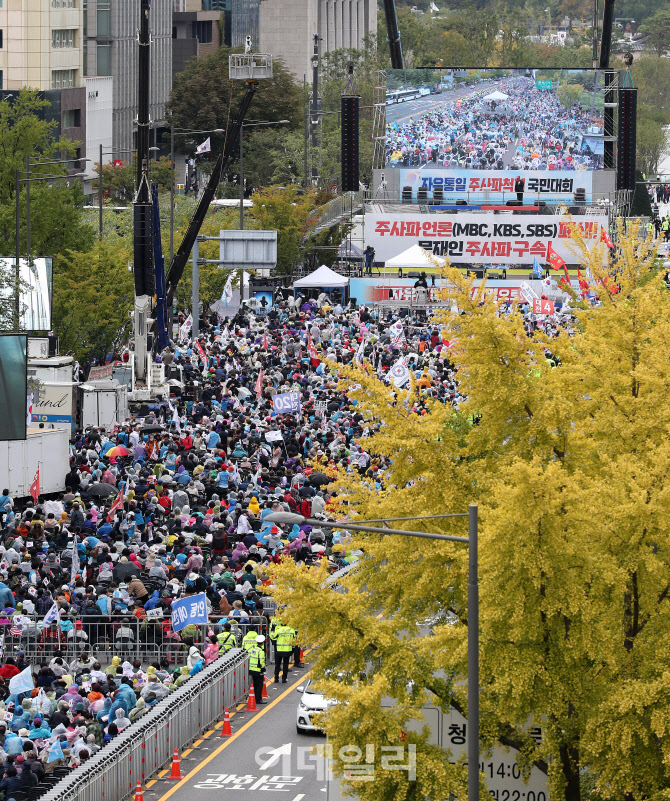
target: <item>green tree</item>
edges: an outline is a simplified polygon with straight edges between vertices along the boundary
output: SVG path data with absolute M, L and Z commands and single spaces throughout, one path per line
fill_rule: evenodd
M 557 91 L 557 93 L 559 100 L 564 107 L 571 108 L 577 103 L 578 103 L 583 93 L 583 87 L 577 84 L 560 85 Z
M 40 176 L 67 174 L 67 164 L 42 164 L 72 157 L 75 153 L 76 143 L 56 137 L 57 123 L 41 118 L 50 102 L 40 98 L 38 92 L 23 89 L 12 98 L 0 101 L 0 248 L 4 255 L 14 254 L 16 247 L 16 170 L 19 170 L 20 213 L 19 217 L 21 253 L 26 254 L 26 157 L 30 157 L 31 237 L 31 255 L 38 257 L 55 257 L 68 248 L 86 249 L 92 244 L 92 232 L 82 221 L 81 210 L 83 195 L 80 182 L 76 180 L 69 183 L 62 179 L 47 179 Z
M 105 197 L 109 195 L 116 200 L 128 203 L 133 201 L 136 189 L 136 168 L 134 164 L 125 162 L 119 166 L 115 166 L 111 163 L 103 164 L 102 176 L 103 192 Z M 161 157 L 160 159 L 151 161 L 149 168 L 150 181 L 158 183 L 160 192 L 169 192 L 171 176 L 169 157 Z M 91 183 L 93 190 L 98 192 L 98 180 L 94 179 Z M 99 164 L 96 163 L 95 168 L 99 175 Z
M 645 117 L 638 121 L 637 130 L 637 165 L 643 174 L 649 175 L 657 173 L 659 164 L 667 151 L 667 137 L 663 125 L 651 118 Z
M 664 52 L 670 45 L 670 7 L 666 6 L 645 20 L 638 28 L 638 33 L 648 36 L 650 42 L 655 50 L 658 57 L 662 56 Z
M 392 391 L 363 369 L 329 366 L 345 385 L 360 384 L 357 408 L 374 426 L 366 446 L 380 461 L 379 489 L 368 476 L 340 475 L 334 513 L 363 521 L 466 511 L 469 502 L 480 504 L 480 698 L 483 740 L 517 745 L 521 767 L 540 761 L 548 771 L 551 798 L 580 801 L 583 783 L 590 785 L 593 798 L 639 801 L 664 798 L 670 782 L 670 753 L 668 676 L 670 596 L 667 477 L 670 471 L 670 450 L 660 421 L 670 415 L 669 370 L 663 347 L 670 333 L 670 303 L 654 251 L 633 223 L 628 237 L 620 229 L 619 250 L 609 258 L 598 246 L 589 255 L 578 238 L 574 249 L 600 289 L 602 306 L 594 309 L 576 300 L 576 328 L 549 341 L 525 336 L 521 315 L 500 315 L 497 302 L 451 267 L 445 270 L 446 296 L 457 303 L 460 315 L 440 314 L 447 338 L 457 337 L 460 391 L 467 400 L 458 413 L 422 394 L 429 411 L 424 417 L 410 412 L 419 390 Z M 275 598 L 288 605 L 286 619 L 317 652 L 314 674 L 325 694 L 338 700 L 323 723 L 334 753 L 343 745 L 397 746 L 404 740 L 417 745 L 417 782 L 378 767 L 374 780 L 350 786 L 365 801 L 466 798 L 465 773 L 415 725 L 425 701 L 466 710 L 467 647 L 467 549 L 454 544 L 360 534 L 346 547 L 363 551 L 358 570 L 344 580 L 348 594 L 323 591 L 328 566 L 310 570 L 288 559 L 280 566 Z M 430 521 L 432 531 L 463 535 L 462 521 Z M 535 743 L 526 733 L 530 724 L 542 726 L 543 742 Z M 557 369 L 544 358 L 547 345 L 561 361 Z M 604 289 L 616 279 L 617 294 Z M 382 709 L 384 696 L 396 704 Z
M 277 269 L 280 274 L 290 275 L 295 264 L 299 259 L 302 241 L 309 233 L 309 227 L 314 218 L 314 192 L 302 193 L 298 186 L 268 187 L 257 192 L 252 196 L 253 208 L 254 228 L 277 231 Z
M 94 357 L 102 358 L 128 335 L 130 324 L 129 312 L 133 309 L 134 289 L 133 276 L 129 269 L 127 249 L 115 243 L 109 244 L 104 239 L 88 252 L 68 252 L 54 264 L 54 286 L 53 315 L 54 327 L 60 338 L 60 346 L 63 352 L 71 352 L 81 361 L 89 361 Z
M 228 76 L 228 59 L 230 54 L 239 51 L 221 47 L 208 57 L 191 60 L 183 71 L 175 76 L 168 109 L 170 123 L 176 128 L 192 130 L 207 130 L 222 129 L 227 132 L 234 119 L 247 86 L 245 81 L 230 80 Z M 274 121 L 289 119 L 293 126 L 303 126 L 301 90 L 279 60 L 273 60 L 273 79 L 260 81 L 248 115 L 248 119 L 270 120 Z M 196 143 L 200 143 L 207 135 L 195 135 L 188 137 L 175 137 L 178 146 L 186 152 L 194 150 Z M 227 134 L 211 134 L 212 151 L 215 157 L 222 150 Z

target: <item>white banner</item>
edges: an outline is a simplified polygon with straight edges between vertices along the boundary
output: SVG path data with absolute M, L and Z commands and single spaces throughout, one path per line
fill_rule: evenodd
M 61 428 L 72 424 L 72 384 L 51 384 L 45 383 L 40 385 L 38 398 L 33 400 L 32 417 L 32 423 L 43 423 L 62 424 Z
M 546 264 L 549 244 L 569 265 L 578 261 L 573 251 L 574 245 L 570 237 L 571 225 L 577 224 L 590 247 L 600 241 L 601 227 L 607 228 L 607 216 L 569 219 L 545 215 L 499 215 L 492 213 L 467 213 L 430 215 L 411 213 L 385 213 L 373 212 L 366 215 L 366 243 L 375 249 L 377 261 L 387 261 L 417 244 L 435 255 L 449 258 L 452 263 L 502 264 L 532 265 L 534 259 Z
M 593 172 L 584 170 L 573 171 L 555 170 L 543 170 L 537 171 L 446 169 L 428 167 L 424 169 L 401 169 L 400 187 L 410 186 L 414 198 L 420 186 L 428 190 L 429 196 L 437 187 L 442 189 L 444 201 L 448 204 L 465 198 L 470 203 L 503 203 L 517 197 L 514 189 L 515 177 L 520 176 L 524 182 L 524 203 L 531 203 L 536 200 L 572 202 L 576 189 L 583 189 L 587 200 L 591 200 L 593 185 Z

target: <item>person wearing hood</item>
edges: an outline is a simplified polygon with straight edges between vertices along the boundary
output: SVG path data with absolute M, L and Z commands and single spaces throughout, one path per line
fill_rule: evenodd
M 191 646 L 188 653 L 187 662 L 187 666 L 189 671 L 193 669 L 197 663 L 204 660 L 202 655 L 196 646 Z
M 141 694 L 134 708 L 130 713 L 129 718 L 131 723 L 133 723 L 143 715 L 147 710 L 146 699 Z
M 33 741 L 39 739 L 45 740 L 51 736 L 51 730 L 48 724 L 38 717 L 34 718 L 32 727 L 29 734 L 29 739 Z
M 96 718 L 99 722 L 106 724 L 109 720 L 110 713 L 112 705 L 112 698 L 108 696 L 104 700 L 104 704 L 102 709 L 97 713 Z
M 184 684 L 190 678 L 188 666 L 183 666 L 177 671 L 175 671 L 173 681 L 170 686 L 170 690 L 176 689 Z
M 116 670 L 121 664 L 120 657 L 115 655 L 112 658 L 111 664 L 106 668 L 105 667 L 104 673 L 111 677 L 116 676 Z
M 116 709 L 114 722 L 116 725 L 118 731 L 121 732 L 131 724 L 130 718 L 126 717 L 126 714 L 123 708 L 120 707 Z

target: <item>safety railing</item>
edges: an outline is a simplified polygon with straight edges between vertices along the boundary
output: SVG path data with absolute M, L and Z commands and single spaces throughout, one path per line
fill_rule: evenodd
M 171 760 L 175 749 L 181 749 L 223 717 L 224 707 L 232 708 L 245 697 L 249 689 L 248 668 L 248 654 L 243 650 L 235 649 L 213 663 L 180 688 L 175 691 L 60 782 L 52 790 L 40 797 L 44 801 L 120 801 L 134 792 L 138 782 L 144 783 L 148 778 Z
M 226 617 L 214 618 L 207 624 L 188 627 L 178 634 L 174 632 L 169 624 L 170 618 L 140 619 L 123 615 L 117 615 L 109 618 L 86 616 L 64 620 L 65 630 L 59 638 L 55 638 L 41 627 L 41 620 L 23 615 L 21 634 L 12 634 L 9 626 L 4 631 L 3 656 L 13 656 L 22 651 L 26 661 L 36 664 L 48 662 L 56 656 L 60 656 L 69 663 L 77 659 L 81 653 L 85 652 L 94 657 L 104 666 L 110 664 L 112 656 L 119 656 L 121 661 L 138 659 L 145 662 L 166 660 L 172 665 L 185 660 L 190 644 L 202 649 L 206 646 L 208 630 L 216 634 L 223 632 L 223 623 L 230 622 L 239 646 L 245 634 L 251 629 L 268 637 L 267 623 L 252 624 L 247 617 L 230 620 Z

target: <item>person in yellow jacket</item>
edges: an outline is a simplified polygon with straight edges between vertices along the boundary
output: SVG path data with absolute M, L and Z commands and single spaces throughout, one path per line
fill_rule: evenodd
M 223 627 L 223 631 L 217 635 L 217 640 L 220 649 L 220 653 L 226 653 L 233 648 L 237 648 L 237 640 L 235 636 L 231 631 L 231 623 L 225 623 Z
M 250 675 L 253 685 L 255 700 L 257 705 L 263 704 L 262 693 L 266 663 L 264 650 L 265 636 L 254 634 L 255 638 L 255 642 L 249 650 L 249 669 Z
M 254 628 L 250 628 L 248 632 L 245 635 L 242 642 L 242 647 L 248 651 L 249 651 L 256 645 L 258 633 Z
M 280 623 L 275 629 L 274 633 L 276 641 L 276 655 L 274 673 L 275 682 L 279 681 L 280 666 L 282 670 L 282 683 L 287 683 L 289 659 L 293 651 L 297 632 L 287 625 Z

